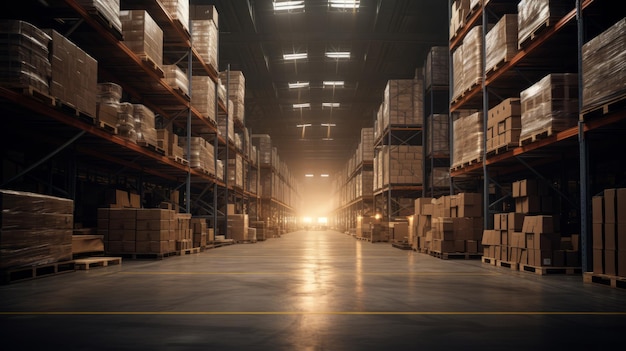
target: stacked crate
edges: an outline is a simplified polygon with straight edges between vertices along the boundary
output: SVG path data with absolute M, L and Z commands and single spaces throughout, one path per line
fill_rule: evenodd
M 184 159 L 188 160 L 191 168 L 195 168 L 203 172 L 214 175 L 216 175 L 214 146 L 202 137 L 178 137 L 179 144 L 183 149 L 185 153 L 184 155 Z M 189 143 L 189 150 L 187 150 L 187 143 Z
M 612 276 L 626 277 L 626 188 L 609 188 L 603 190 L 601 194 L 597 195 L 592 198 L 593 273 L 596 274 L 604 274 Z
M 187 213 L 175 213 L 175 247 L 176 251 L 187 250 L 193 248 L 193 234 L 192 219 L 192 215 Z
M 481 111 L 468 114 L 462 113 L 453 123 L 453 138 L 452 142 L 453 152 L 453 157 L 451 161 L 452 168 L 461 167 L 474 162 L 482 160 L 483 148 L 483 139 L 484 135 L 483 128 L 483 116 Z
M 247 214 L 229 214 L 227 218 L 227 229 L 228 237 L 232 239 L 236 242 L 249 242 L 254 241 L 248 235 L 249 219 Z
M 109 82 L 97 83 L 96 108 L 96 120 L 100 127 L 110 127 L 116 135 L 117 131 L 118 119 L 120 111 L 120 106 L 122 94 L 122 87 L 115 83 Z
M 140 104 L 133 104 L 133 115 L 135 123 L 135 129 L 137 137 L 137 142 L 149 146 L 157 147 L 157 134 L 155 126 L 155 116 L 154 112 L 144 105 Z
M 120 0 L 77 0 L 76 2 L 81 5 L 84 9 L 90 13 L 96 13 L 103 17 L 107 22 L 108 24 L 119 32 L 122 32 L 122 24 L 120 18 Z
M 433 213 L 431 220 L 432 241 L 430 244 L 430 252 L 439 253 L 464 253 L 477 254 L 483 250 L 479 246 L 482 235 L 483 223 L 482 194 L 476 193 L 460 193 L 455 195 L 445 196 L 435 199 Z
M 572 7 L 572 3 L 567 1 L 555 0 L 520 0 L 517 5 L 518 13 L 518 43 L 519 49 L 526 46 L 535 38 L 535 33 L 543 28 L 552 26 L 566 14 Z
M 84 113 L 91 117 L 96 118 L 97 82 L 98 64 L 96 60 L 76 45 L 63 35 L 54 30 L 45 30 L 52 39 L 50 52 L 52 73 L 50 85 L 50 94 L 66 105 L 76 109 L 77 112 Z
M 145 253 L 152 254 L 161 254 L 173 252 L 173 245 L 176 235 L 173 225 L 173 218 L 176 214 L 174 211 L 165 209 L 137 209 L 135 212 L 136 216 L 135 229 L 136 229 L 135 246 L 135 252 L 141 254 Z
M 176 65 L 163 65 L 164 74 L 164 78 L 166 83 L 173 89 L 180 92 L 184 95 L 189 97 L 189 77 L 181 68 Z
M 156 129 L 156 139 L 158 147 L 164 150 L 165 155 L 174 160 L 181 163 L 184 163 L 184 146 L 179 144 L 179 136 L 171 131 L 167 129 Z
M 213 5 L 191 5 L 189 16 L 191 18 L 192 36 L 193 47 L 194 46 L 205 63 L 217 70 L 218 64 L 219 27 L 218 26 L 218 13 L 216 9 Z
M 209 230 L 207 221 L 203 218 L 192 218 L 191 223 L 193 239 L 193 247 L 205 248 L 209 241 Z
M 34 267 L 72 260 L 72 237 L 74 205 L 74 200 L 27 192 L 0 189 L 0 271 L 10 270 L 28 267 Z
M 227 95 L 229 99 L 233 104 L 232 109 L 229 109 L 229 112 L 232 111 L 233 118 L 243 123 L 245 122 L 245 106 L 244 102 L 245 98 L 245 78 L 242 71 L 222 71 L 219 76 L 223 84 L 228 84 L 227 89 Z
M 189 33 L 189 21 L 190 7 L 189 0 L 158 0 L 163 6 L 172 19 L 177 22 Z
M 157 71 L 162 71 L 163 61 L 163 31 L 146 10 L 122 10 L 119 15 L 122 25 L 122 33 L 124 37 L 123 43 L 132 51 L 141 58 L 152 63 Z
M 416 199 L 415 198 L 413 221 L 413 230 L 412 228 L 413 235 L 409 237 L 409 243 L 414 250 L 421 252 L 427 252 L 431 249 L 432 237 L 431 222 L 432 224 L 432 217 L 434 213 L 434 199 L 429 197 L 421 197 Z
M 215 110 L 215 84 L 213 80 L 210 76 L 203 76 L 193 75 L 191 84 L 192 86 L 191 106 L 196 109 L 200 115 L 215 123 L 216 123 Z
M 521 127 L 521 107 L 519 98 L 509 98 L 489 110 L 487 123 L 486 146 L 487 153 L 504 149 L 505 151 L 512 147 L 517 147 L 520 141 Z

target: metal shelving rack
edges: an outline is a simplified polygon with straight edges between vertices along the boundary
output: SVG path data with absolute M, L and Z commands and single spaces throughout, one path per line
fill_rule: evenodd
M 619 102 L 601 107 L 599 113 L 593 113 L 594 118 L 588 117 L 582 109 L 582 46 L 585 41 L 607 28 L 621 18 L 604 2 L 595 0 L 576 0 L 569 11 L 559 18 L 550 21 L 550 25 L 537 32 L 533 40 L 528 43 L 510 60 L 494 71 L 485 74 L 485 50 L 483 45 L 482 57 L 483 83 L 473 88 L 456 102 L 450 95 L 450 108 L 451 114 L 462 108 L 477 108 L 483 111 L 483 120 L 486 127 L 488 109 L 494 106 L 502 99 L 529 86 L 548 70 L 562 71 L 567 70 L 579 73 L 579 111 L 582 111 L 578 125 L 495 155 L 487 155 L 485 147 L 480 161 L 462 168 L 450 170 L 453 184 L 466 179 L 481 179 L 484 202 L 485 229 L 493 228 L 493 223 L 488 220 L 491 214 L 498 211 L 496 207 L 502 204 L 510 194 L 503 184 L 525 174 L 552 183 L 552 188 L 565 206 L 572 214 L 568 214 L 571 221 L 569 230 L 581 233 L 582 272 L 589 271 L 591 254 L 591 231 L 590 226 L 591 196 L 600 192 L 603 187 L 614 187 L 625 183 L 624 155 L 615 155 L 615 146 L 623 143 L 620 137 L 625 127 L 626 109 Z M 485 2 L 466 19 L 466 24 L 449 43 L 451 52 L 460 44 L 470 28 L 479 23 L 483 26 L 483 40 L 490 19 L 508 12 L 519 1 L 491 0 Z M 594 19 L 595 31 L 583 20 L 586 15 Z M 602 179 L 602 172 L 610 172 L 611 180 Z M 617 165 L 615 169 L 601 169 L 607 164 Z M 453 0 L 448 0 L 451 9 Z M 599 17 L 604 21 L 596 21 Z

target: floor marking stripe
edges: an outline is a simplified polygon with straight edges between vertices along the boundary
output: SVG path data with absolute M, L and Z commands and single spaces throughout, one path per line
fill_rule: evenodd
M 626 311 L 617 311 L 613 312 L 607 311 L 404 311 L 394 312 L 388 311 L 370 312 L 330 311 L 315 312 L 299 311 L 255 311 L 158 311 L 0 311 L 0 315 L 78 315 L 121 315 L 125 316 L 140 315 L 173 315 L 177 316 L 200 315 L 221 315 L 225 316 L 234 315 L 436 315 L 443 316 L 447 315 L 458 316 L 470 315 L 475 316 L 519 316 L 530 315 L 545 316 L 554 315 L 565 316 L 569 315 L 574 316 L 626 316 Z
M 300 275 L 307 272 L 300 271 L 288 272 L 273 272 L 269 271 L 265 272 L 187 272 L 166 271 L 160 272 L 148 271 L 144 272 L 136 271 L 122 271 L 117 274 L 142 275 Z M 340 275 L 344 274 L 355 275 L 406 275 L 431 276 L 445 276 L 454 275 L 477 276 L 488 276 L 501 275 L 502 273 L 495 272 L 489 273 L 459 272 L 377 272 L 357 273 L 350 271 L 351 272 L 328 273 L 330 275 Z M 322 271 L 314 270 L 314 272 L 321 273 L 326 273 Z

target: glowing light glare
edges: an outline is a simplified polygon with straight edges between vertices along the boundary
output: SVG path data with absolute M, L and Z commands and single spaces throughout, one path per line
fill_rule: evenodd
M 377 220 L 381 219 L 382 216 L 379 214 L 375 214 L 374 218 Z
M 344 86 L 344 81 L 323 81 L 323 86 L 336 86 L 334 87 Z
M 329 177 L 329 174 L 322 174 L 319 176 L 325 178 Z
M 296 109 L 300 108 L 300 109 L 304 108 L 308 108 L 310 107 L 310 103 L 296 103 L 298 104 L 293 104 L 293 108 Z
M 328 222 L 328 221 L 327 217 L 318 217 L 317 221 L 319 225 L 320 224 L 327 224 Z
M 325 56 L 329 58 L 333 58 L 338 59 L 346 58 L 349 59 L 350 57 L 350 52 L 326 52 Z
M 283 59 L 286 60 L 294 60 L 305 59 L 309 56 L 308 55 L 307 53 L 293 53 L 291 54 L 283 54 Z
M 324 107 L 329 108 L 335 108 L 340 107 L 340 103 L 324 102 L 322 104 L 323 109 Z
M 304 88 L 309 87 L 309 82 L 296 82 L 294 83 L 288 83 L 289 88 L 291 89 Z
M 314 177 L 314 174 L 305 174 L 305 177 L 310 178 Z
M 304 2 L 304 0 L 299 0 L 301 1 L 275 1 L 273 2 L 273 6 L 275 11 L 286 11 L 290 10 L 301 9 L 305 7 Z
M 360 7 L 360 0 L 329 0 L 329 3 L 331 7 L 336 8 L 340 8 L 345 9 L 349 8 L 352 9 L 356 9 Z
M 312 218 L 310 217 L 303 217 L 302 219 L 303 223 L 312 223 Z

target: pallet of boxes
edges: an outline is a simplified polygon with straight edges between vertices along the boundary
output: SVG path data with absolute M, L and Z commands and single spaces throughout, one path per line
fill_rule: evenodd
M 609 188 L 604 190 L 599 194 L 592 197 L 592 271 L 584 273 L 583 278 L 586 283 L 596 283 L 618 288 L 626 288 L 626 188 Z
M 512 183 L 512 194 L 515 204 L 515 211 L 494 214 L 494 229 L 484 230 L 482 241 L 484 249 L 483 262 L 516 270 L 531 272 L 542 275 L 554 273 L 569 274 L 580 272 L 579 234 L 562 232 L 560 226 L 561 221 L 553 207 L 553 200 L 550 187 L 543 182 L 535 179 L 523 179 Z
M 194 230 L 192 226 L 191 215 L 178 212 L 172 209 L 164 208 L 142 208 L 137 195 L 121 190 L 114 190 L 115 198 L 105 207 L 97 208 L 98 233 L 104 236 L 105 251 L 106 255 L 112 255 L 135 259 L 144 258 L 161 259 L 171 256 L 199 252 L 199 247 L 194 252 Z M 133 198 L 137 200 L 129 200 Z
M 73 200 L 28 192 L 8 190 L 0 190 L 0 205 L 3 209 L 0 213 L 0 283 L 4 284 L 67 272 L 75 271 L 72 257 L 72 240 L 74 204 Z
M 482 206 L 482 194 L 476 193 L 461 193 L 454 195 L 448 195 L 437 198 L 419 198 L 415 200 L 415 213 L 413 217 L 413 236 L 410 240 L 411 247 L 417 251 L 430 254 L 432 256 L 444 259 L 460 258 L 465 259 L 481 258 L 482 254 L 480 239 L 482 232 L 483 221 Z

